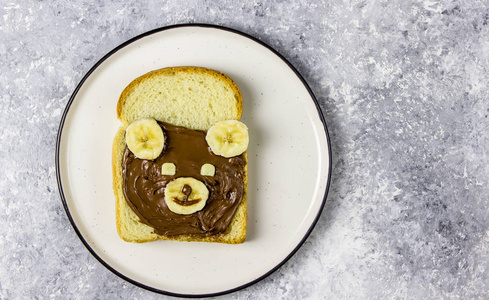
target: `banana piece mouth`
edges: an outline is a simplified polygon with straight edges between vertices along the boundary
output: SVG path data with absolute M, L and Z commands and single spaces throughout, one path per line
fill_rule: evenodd
M 175 213 L 186 215 L 195 213 L 203 209 L 209 196 L 209 191 L 203 182 L 192 177 L 179 177 L 169 182 L 165 187 L 164 198 L 165 202 L 170 210 Z

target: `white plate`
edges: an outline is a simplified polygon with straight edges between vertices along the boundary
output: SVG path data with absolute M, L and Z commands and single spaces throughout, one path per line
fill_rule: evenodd
M 56 160 L 58 182 L 61 198 L 73 227 L 90 252 L 107 268 L 132 283 L 159 293 L 180 296 L 206 296 L 223 294 L 248 286 L 269 275 L 291 257 L 305 240 L 317 221 L 325 202 L 331 171 L 331 152 L 325 123 L 314 96 L 301 76 L 284 58 L 271 48 L 246 34 L 222 27 L 200 24 L 190 24 L 161 28 L 136 37 L 113 50 L 98 62 L 82 80 L 73 94 L 65 110 L 58 133 Z M 249 172 L 248 229 L 246 242 L 239 245 L 161 241 L 139 244 L 123 242 L 117 235 L 115 223 L 115 202 L 112 190 L 111 157 L 112 141 L 120 124 L 116 116 L 116 104 L 121 91 L 135 78 L 151 70 L 171 66 L 201 66 L 225 72 L 238 84 L 243 93 L 244 109 L 242 120 L 249 128 L 250 135 L 249 158 Z

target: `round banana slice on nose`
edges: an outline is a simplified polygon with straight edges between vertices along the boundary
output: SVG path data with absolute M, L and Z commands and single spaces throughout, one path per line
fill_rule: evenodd
M 191 177 L 180 177 L 171 181 L 165 186 L 164 199 L 169 209 L 174 213 L 186 215 L 192 214 L 203 209 L 209 196 L 209 191 L 203 182 Z

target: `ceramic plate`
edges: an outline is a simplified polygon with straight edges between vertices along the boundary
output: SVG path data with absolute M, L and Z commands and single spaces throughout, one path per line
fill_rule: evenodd
M 249 35 L 227 28 L 201 24 L 190 24 L 161 28 L 138 36 L 121 45 L 106 55 L 90 70 L 77 87 L 69 101 L 62 118 L 58 134 L 56 159 L 58 184 L 62 201 L 74 229 L 89 251 L 107 268 L 124 279 L 144 288 L 168 295 L 198 297 L 225 294 L 250 285 L 267 276 L 287 261 L 303 243 L 315 225 L 324 205 L 329 184 L 331 168 L 331 154 L 327 130 L 315 97 L 299 73 L 279 54 L 268 46 Z M 238 245 L 160 241 L 140 244 L 123 242 L 117 235 L 115 221 L 115 200 L 112 189 L 111 156 L 112 141 L 121 123 L 116 117 L 116 104 L 121 91 L 135 78 L 149 71 L 170 66 L 201 66 L 221 71 L 230 76 L 242 90 L 244 104 L 242 120 L 249 128 L 250 142 L 248 152 L 249 162 L 248 227 L 246 243 Z

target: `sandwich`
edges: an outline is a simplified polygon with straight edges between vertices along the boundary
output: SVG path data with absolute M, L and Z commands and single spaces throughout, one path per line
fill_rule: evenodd
M 122 123 L 114 138 L 112 154 L 113 188 L 115 196 L 117 233 L 124 241 L 141 243 L 160 239 L 165 240 L 238 244 L 244 242 L 246 234 L 247 211 L 247 150 L 249 139 L 247 126 L 239 121 L 242 115 L 243 101 L 239 87 L 231 78 L 221 72 L 199 67 L 168 67 L 147 73 L 133 80 L 122 92 L 117 104 L 117 117 Z

